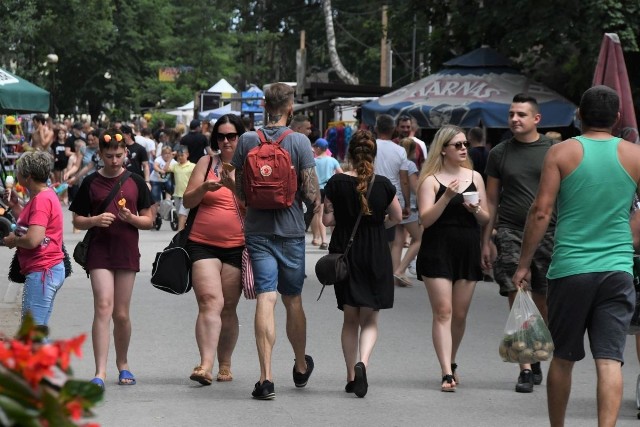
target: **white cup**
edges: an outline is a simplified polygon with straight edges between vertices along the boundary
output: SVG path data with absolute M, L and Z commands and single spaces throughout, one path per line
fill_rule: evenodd
M 466 192 L 462 194 L 465 202 L 470 204 L 475 205 L 479 203 L 479 196 L 478 192 Z

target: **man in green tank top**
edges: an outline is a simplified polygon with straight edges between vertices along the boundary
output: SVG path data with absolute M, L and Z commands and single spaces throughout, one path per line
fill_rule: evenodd
M 541 119 L 536 99 L 524 94 L 516 94 L 509 109 L 509 126 L 514 136 L 509 140 L 504 141 L 497 145 L 490 151 L 486 168 L 487 181 L 486 192 L 491 221 L 483 228 L 482 268 L 486 270 L 493 269 L 495 281 L 500 287 L 500 294 L 508 297 L 509 308 L 513 305 L 517 290 L 511 279 L 517 267 L 527 213 L 537 193 L 544 158 L 554 141 L 538 133 L 537 126 Z M 552 221 L 550 229 L 538 248 L 532 266 L 532 280 L 531 287 L 533 299 L 541 314 L 546 319 L 547 272 L 553 248 L 553 226 L 555 221 Z M 541 384 L 543 377 L 540 362 L 533 364 L 520 364 L 520 372 L 515 388 L 515 392 L 526 393 L 533 392 L 534 384 Z M 495 253 L 491 249 L 491 237 L 494 226 L 496 230 L 495 240 L 497 251 L 497 258 L 493 259 Z
M 556 202 L 558 215 L 553 256 L 549 271 L 548 307 L 549 327 L 555 345 L 554 356 L 549 368 L 547 383 L 548 408 L 551 426 L 562 426 L 571 389 L 573 364 L 584 357 L 584 333 L 588 330 L 591 350 L 596 365 L 598 426 L 613 426 L 616 422 L 622 398 L 622 370 L 623 354 L 628 328 L 636 304 L 632 272 L 633 244 L 629 220 L 631 203 L 640 181 L 640 146 L 611 136 L 613 126 L 619 118 L 619 98 L 615 91 L 605 86 L 596 86 L 584 92 L 578 112 L 582 122 L 582 135 L 551 147 L 545 159 L 539 189 L 528 215 L 518 268 L 512 282 L 519 287 L 527 288 L 530 280 L 530 265 L 535 251 L 551 220 Z

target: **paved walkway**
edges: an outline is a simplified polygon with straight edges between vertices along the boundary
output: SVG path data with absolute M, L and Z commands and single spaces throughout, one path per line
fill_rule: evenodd
M 136 386 L 118 386 L 113 345 L 111 349 L 105 399 L 96 410 L 96 421 L 105 426 L 194 426 L 208 424 L 254 426 L 453 426 L 548 425 L 544 382 L 531 394 L 514 393 L 517 367 L 500 361 L 497 350 L 507 315 L 506 300 L 498 295 L 496 284 L 478 283 L 468 320 L 467 332 L 457 361 L 461 382 L 456 393 L 440 393 L 440 372 L 431 341 L 431 312 L 424 286 L 417 282 L 413 288 L 396 288 L 395 308 L 381 312 L 379 339 L 368 371 L 369 393 L 363 400 L 343 391 L 346 375 L 340 346 L 341 314 L 336 308 L 332 289 L 326 289 L 321 301 L 316 301 L 320 288 L 314 273 L 315 261 L 325 252 L 308 245 L 306 273 L 309 277 L 305 285 L 303 299 L 308 321 L 308 353 L 314 357 L 316 368 L 305 389 L 295 389 L 292 379 L 293 354 L 285 334 L 283 305 L 279 302 L 277 308 L 277 338 L 273 364 L 277 399 L 273 401 L 254 401 L 249 396 L 259 375 L 253 330 L 254 301 L 241 300 L 239 307 L 240 336 L 233 360 L 234 381 L 202 387 L 189 380 L 189 374 L 199 360 L 193 329 L 197 310 L 194 295 L 174 296 L 156 290 L 149 283 L 151 264 L 155 253 L 166 245 L 173 233 L 165 223 L 161 231 L 141 232 L 142 271 L 138 275 L 132 303 L 133 335 L 129 363 L 138 380 Z M 82 360 L 74 359 L 72 365 L 78 377 L 91 379 L 94 369 L 90 338 L 92 315 L 92 297 L 88 279 L 79 268 L 66 282 L 56 300 L 51 322 L 52 337 L 62 338 L 89 333 Z M 588 358 L 575 367 L 572 394 L 567 415 L 567 426 L 596 426 L 595 371 L 592 359 Z M 618 425 L 639 425 L 635 403 L 635 379 L 640 370 L 631 340 L 626 353 L 625 376 L 625 396 Z M 83 235 L 66 233 L 64 238 L 70 249 Z

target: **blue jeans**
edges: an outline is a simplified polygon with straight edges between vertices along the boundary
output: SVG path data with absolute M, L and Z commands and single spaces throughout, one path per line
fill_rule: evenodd
M 278 291 L 281 295 L 296 296 L 301 294 L 304 281 L 305 269 L 305 237 L 283 237 L 272 235 L 268 236 L 258 235 L 245 235 L 245 243 L 250 257 L 253 270 L 255 294 Z
M 163 191 L 169 193 L 173 193 L 173 189 L 171 181 L 161 182 L 152 181 L 151 183 L 152 189 L 151 187 L 152 200 L 155 202 L 160 202 L 162 199 L 162 195 Z
M 50 317 L 55 297 L 57 292 L 63 284 L 65 277 L 65 272 L 64 263 L 62 260 L 60 263 L 45 271 L 34 272 L 26 274 L 26 279 L 23 291 L 22 318 L 29 310 L 34 318 L 35 325 L 47 325 Z

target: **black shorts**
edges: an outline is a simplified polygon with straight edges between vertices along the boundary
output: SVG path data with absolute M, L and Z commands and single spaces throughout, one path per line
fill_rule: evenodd
M 229 248 L 224 248 L 208 245 L 198 243 L 188 240 L 187 244 L 185 248 L 193 264 L 194 263 L 199 260 L 208 259 L 219 259 L 224 264 L 228 264 L 241 270 L 242 262 L 242 254 L 244 246 Z
M 324 203 L 325 199 L 325 191 L 324 189 L 320 189 L 321 201 L 321 203 Z
M 549 328 L 555 345 L 554 356 L 571 361 L 577 361 L 584 358 L 584 334 L 586 330 L 589 334 L 590 348 L 594 359 L 610 359 L 622 362 L 628 329 L 635 307 L 635 292 L 632 276 L 624 271 L 605 272 L 578 274 L 556 279 L 549 279 L 547 303 L 548 307 Z

